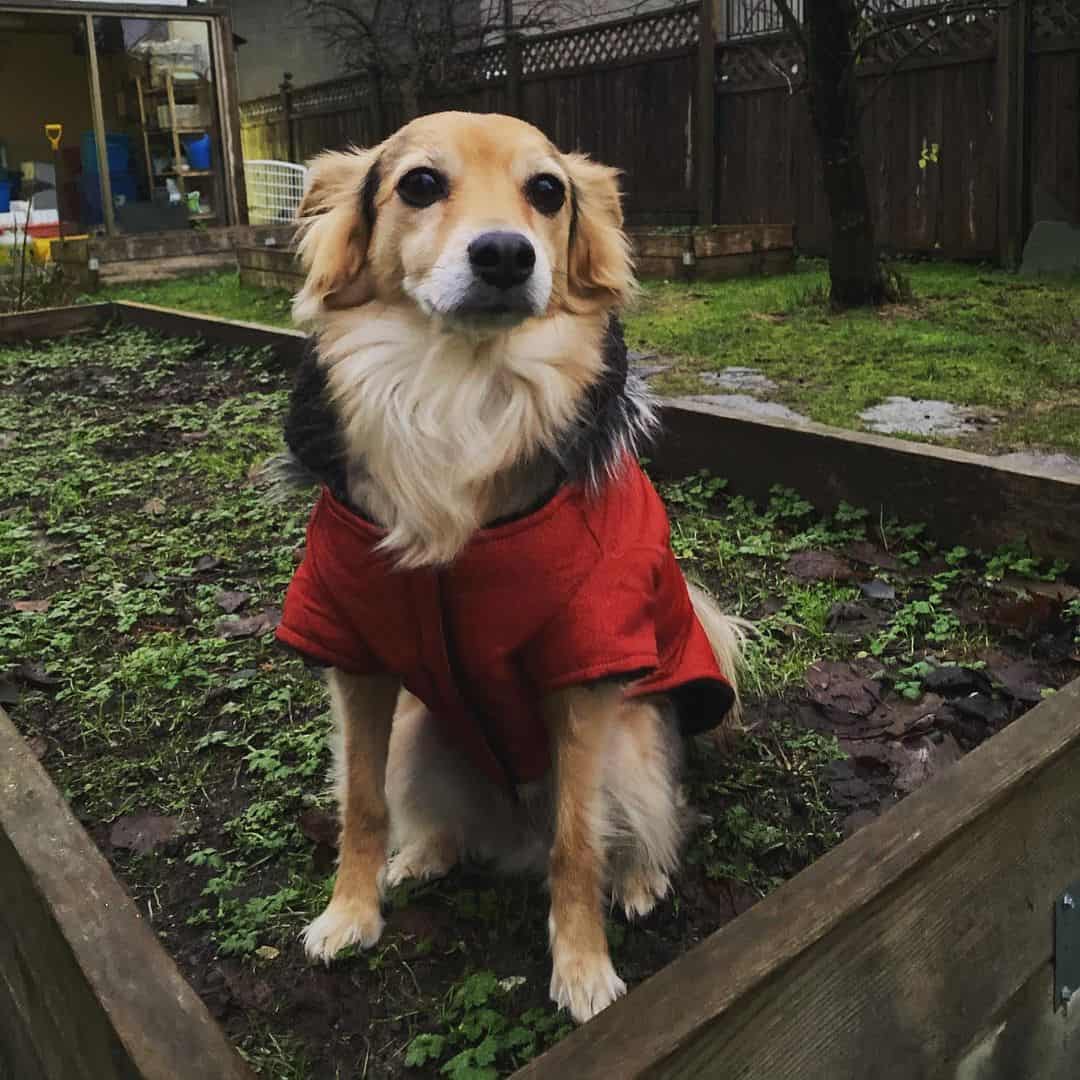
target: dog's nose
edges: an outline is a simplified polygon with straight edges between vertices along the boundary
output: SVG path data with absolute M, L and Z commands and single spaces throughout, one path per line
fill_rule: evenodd
M 527 238 L 520 233 L 505 231 L 494 231 L 479 235 L 468 246 L 468 255 L 474 274 L 487 284 L 503 290 L 522 284 L 531 275 L 536 259 L 534 248 Z

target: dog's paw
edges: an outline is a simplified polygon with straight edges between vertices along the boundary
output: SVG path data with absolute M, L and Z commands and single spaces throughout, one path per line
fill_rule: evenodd
M 351 945 L 357 945 L 366 950 L 378 942 L 384 927 L 384 921 L 377 903 L 333 899 L 320 916 L 311 922 L 302 933 L 302 941 L 308 958 L 329 964 L 332 958 L 343 949 Z
M 382 889 L 390 889 L 407 880 L 423 881 L 444 877 L 457 862 L 457 850 L 452 838 L 439 835 L 407 844 L 390 858 L 381 877 Z
M 566 950 L 555 949 L 553 957 L 553 968 L 550 986 L 550 997 L 557 1007 L 568 1009 L 577 1024 L 585 1023 L 626 993 L 626 985 L 618 976 L 608 955 L 604 953 L 592 953 L 585 955 L 575 955 Z
M 615 884 L 613 900 L 622 907 L 628 920 L 640 919 L 648 916 L 669 891 L 670 883 L 668 875 L 655 868 L 636 867 L 622 876 Z

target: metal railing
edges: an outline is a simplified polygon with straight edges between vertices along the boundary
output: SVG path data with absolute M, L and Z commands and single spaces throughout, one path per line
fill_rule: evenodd
M 780 10 L 772 0 L 726 0 L 726 23 L 728 39 L 742 39 L 783 32 L 785 28 Z M 876 15 L 890 15 L 917 8 L 940 6 L 942 0 L 869 0 L 868 9 Z M 803 21 L 805 0 L 791 0 L 792 12 L 799 21 Z

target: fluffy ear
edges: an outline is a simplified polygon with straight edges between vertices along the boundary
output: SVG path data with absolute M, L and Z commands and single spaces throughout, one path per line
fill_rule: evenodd
M 581 154 L 564 155 L 564 162 L 570 178 L 573 204 L 568 269 L 569 301 L 574 308 L 581 311 L 616 306 L 626 301 L 632 296 L 636 286 L 628 241 L 623 231 L 623 220 L 617 170 L 594 162 Z
M 357 306 L 373 298 L 373 284 L 365 270 L 367 250 L 375 215 L 375 198 L 378 187 L 378 148 L 322 153 L 311 162 L 307 186 L 298 211 L 299 237 L 298 252 L 308 276 L 293 305 L 294 315 L 300 322 L 316 318 L 321 310 Z

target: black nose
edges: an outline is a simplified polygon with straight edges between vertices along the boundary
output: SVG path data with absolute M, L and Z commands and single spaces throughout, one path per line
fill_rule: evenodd
M 503 290 L 522 284 L 530 277 L 535 263 L 535 251 L 528 239 L 519 233 L 506 231 L 495 231 L 482 234 L 471 242 L 468 248 L 469 259 L 475 275 L 487 284 Z

